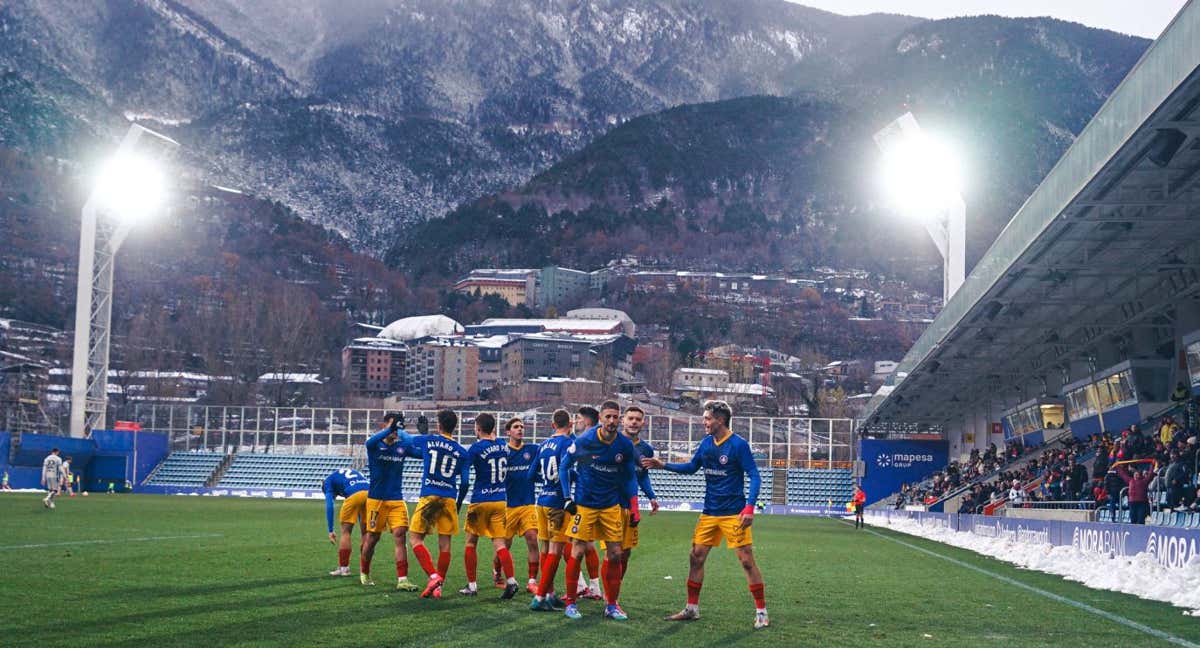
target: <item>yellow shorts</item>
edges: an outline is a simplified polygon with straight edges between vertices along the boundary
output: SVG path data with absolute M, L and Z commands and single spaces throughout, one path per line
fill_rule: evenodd
M 622 519 L 622 509 L 618 504 L 602 509 L 595 509 L 579 505 L 576 514 L 569 519 L 567 523 L 566 535 L 573 539 L 584 541 L 602 540 L 608 542 L 618 543 L 623 540 L 624 532 L 624 525 Z
M 436 496 L 425 496 L 420 498 L 414 511 L 410 531 L 422 534 L 428 534 L 431 530 L 440 535 L 456 535 L 460 533 L 456 502 L 455 498 Z
M 367 498 L 366 503 L 366 530 L 371 533 L 381 533 L 387 530 L 403 529 L 409 526 L 409 518 L 406 503 L 402 500 L 382 500 Z
M 506 537 L 510 537 L 522 535 L 529 530 L 538 530 L 538 520 L 536 510 L 537 506 L 527 505 L 526 506 L 512 507 L 506 509 Z
M 549 542 L 564 543 L 568 540 L 565 532 L 566 514 L 564 510 L 541 506 L 536 506 L 538 536 L 538 540 Z
M 489 538 L 508 538 L 506 531 L 506 506 L 504 501 L 473 503 L 468 506 L 465 527 L 466 534 Z
M 639 527 L 633 527 L 629 525 L 630 513 L 628 509 L 622 508 L 623 529 L 624 527 L 623 536 L 620 545 L 622 550 L 630 550 L 638 546 L 639 536 Z M 603 550 L 607 549 L 608 543 L 601 541 L 599 549 Z
M 712 516 L 701 514 L 694 531 L 693 538 L 693 544 L 702 545 L 713 547 L 719 546 L 723 537 L 728 548 L 736 548 L 752 544 L 752 532 L 751 527 L 741 527 L 738 515 L 718 516 Z
M 356 524 L 360 522 L 364 519 L 367 502 L 367 491 L 363 490 L 355 493 L 344 499 L 341 506 L 339 519 L 342 524 Z

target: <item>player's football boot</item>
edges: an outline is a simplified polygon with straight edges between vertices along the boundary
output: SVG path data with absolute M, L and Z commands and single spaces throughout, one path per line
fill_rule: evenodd
M 572 604 L 567 605 L 564 611 L 564 615 L 568 618 L 573 620 L 577 620 L 582 619 L 582 615 L 577 608 L 576 604 L 572 603 Z
M 769 620 L 767 612 L 765 611 L 756 611 L 754 626 L 755 629 L 761 629 L 769 626 Z
M 665 617 L 666 620 L 683 621 L 687 621 L 699 619 L 700 617 L 698 609 L 690 607 L 685 607 L 683 610 L 675 614 Z
M 440 598 L 440 593 L 442 582 L 441 576 L 435 573 L 434 575 L 430 576 L 426 586 L 421 594 L 421 598 L 429 598 L 432 596 L 436 598 Z
M 398 578 L 396 589 L 400 591 L 414 592 L 420 589 L 417 585 L 413 583 L 406 578 Z
M 518 592 L 520 588 L 518 584 L 514 583 L 508 583 L 504 591 L 501 595 L 501 600 L 509 600 L 513 598 Z
M 349 567 L 339 567 L 329 573 L 330 576 L 350 576 Z
M 604 597 L 600 588 L 594 585 L 589 585 L 584 593 L 580 595 L 581 597 L 592 600 L 603 600 Z
M 619 606 L 620 605 L 607 605 L 605 609 L 604 615 L 606 618 L 610 618 L 617 621 L 623 621 L 628 620 L 628 617 Z
M 373 586 L 375 585 L 374 581 L 370 579 L 369 575 L 364 573 L 360 573 L 360 583 L 365 586 Z
M 460 595 L 467 596 L 478 596 L 478 589 L 473 589 L 469 586 L 466 586 L 458 591 Z
M 505 576 L 499 571 L 493 570 L 493 582 L 495 587 L 503 589 L 507 585 Z
M 54 501 L 50 501 L 49 503 L 49 507 L 50 509 L 54 509 L 56 506 L 55 502 Z
M 551 593 L 545 599 L 550 605 L 551 609 L 555 611 L 560 611 L 564 609 L 566 604 L 560 596 L 555 593 Z
M 554 611 L 554 608 L 550 604 L 549 599 L 540 599 L 536 597 L 531 601 L 529 608 L 532 611 Z
M 527 593 L 536 594 L 538 587 L 538 582 L 534 579 L 530 579 L 527 583 L 526 589 Z
M 48 497 L 42 500 L 44 505 L 46 508 L 50 508 L 50 502 Z

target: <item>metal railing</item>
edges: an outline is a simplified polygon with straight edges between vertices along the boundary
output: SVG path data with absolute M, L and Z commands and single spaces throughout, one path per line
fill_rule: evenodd
M 110 411 L 113 420 L 136 421 L 143 429 L 167 432 L 171 451 L 212 450 L 363 456 L 365 440 L 374 432 L 384 409 L 296 408 L 136 404 Z M 760 466 L 776 468 L 851 468 L 856 458 L 856 421 L 852 419 L 820 419 L 781 417 L 733 417 L 732 430 L 747 439 Z M 706 433 L 700 417 L 686 415 L 647 415 L 641 437 L 655 447 L 666 461 L 688 460 Z M 489 411 L 497 417 L 500 435 L 506 420 L 519 416 L 525 423 L 525 439 L 536 443 L 549 437 L 553 432 L 550 413 Z M 465 443 L 473 442 L 473 418 L 485 410 L 461 410 L 456 440 Z M 424 415 L 435 428 L 435 410 L 405 410 L 407 429 L 416 431 L 418 416 Z

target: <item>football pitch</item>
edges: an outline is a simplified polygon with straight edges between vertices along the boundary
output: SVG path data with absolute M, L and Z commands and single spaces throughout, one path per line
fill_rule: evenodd
M 756 555 L 764 574 L 771 627 L 753 631 L 753 605 L 739 564 L 724 547 L 710 554 L 701 601 L 701 620 L 685 623 L 661 620 L 683 606 L 689 544 L 696 514 L 666 513 L 646 517 L 622 592 L 622 604 L 631 620 L 621 623 L 602 618 L 602 602 L 581 601 L 582 621 L 570 621 L 559 613 L 529 612 L 527 594 L 506 602 L 484 581 L 478 598 L 459 597 L 456 590 L 463 585 L 462 536 L 454 537 L 454 558 L 443 600 L 423 600 L 415 593 L 395 591 L 391 539 L 382 539 L 372 571 L 378 586 L 362 587 L 356 578 L 327 577 L 337 553 L 327 540 L 322 502 L 128 495 L 61 498 L 55 511 L 44 510 L 37 494 L 0 496 L 0 646 L 156 646 L 189 645 L 295 646 L 631 646 L 1030 645 L 1096 646 L 1135 642 L 1141 645 L 1200 642 L 1200 621 L 1168 605 L 1090 589 L 1054 576 L 1025 571 L 973 553 L 886 531 L 858 531 L 838 520 L 760 515 L 754 525 Z M 524 583 L 525 549 L 519 541 L 513 551 L 519 580 Z M 480 576 L 489 579 L 491 550 L 480 543 Z M 410 556 L 410 576 L 420 585 L 426 580 Z M 350 565 L 357 573 L 357 549 Z

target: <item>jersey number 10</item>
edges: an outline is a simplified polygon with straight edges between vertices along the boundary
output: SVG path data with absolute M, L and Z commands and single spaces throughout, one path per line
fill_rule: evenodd
M 445 454 L 433 449 L 428 450 L 430 457 L 428 472 L 429 476 L 434 476 L 439 475 L 444 478 L 449 479 L 453 477 L 457 467 L 458 457 L 450 454 Z

